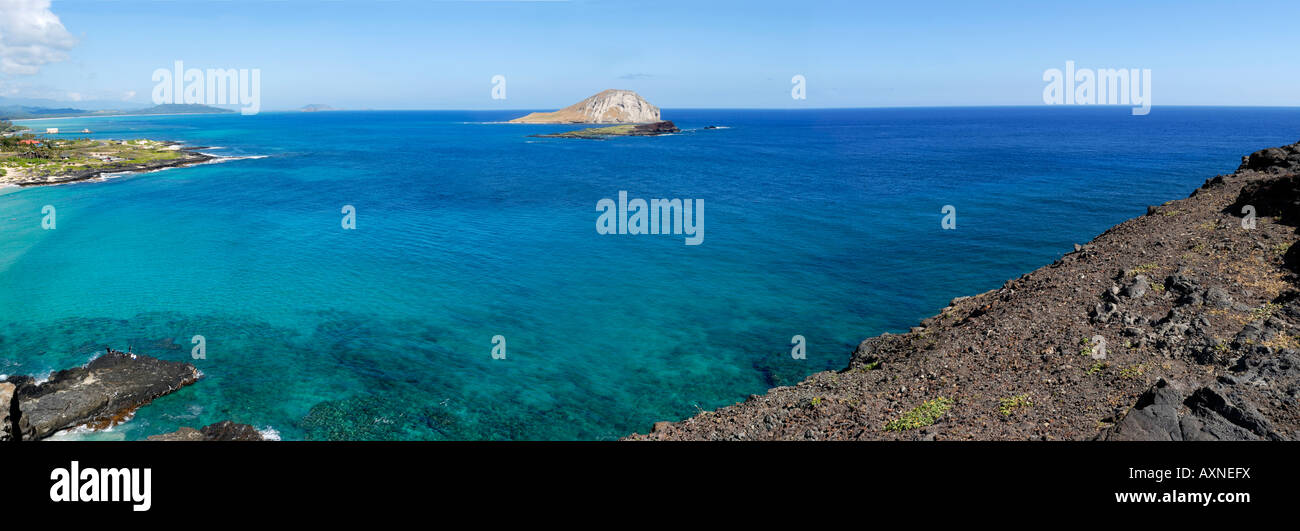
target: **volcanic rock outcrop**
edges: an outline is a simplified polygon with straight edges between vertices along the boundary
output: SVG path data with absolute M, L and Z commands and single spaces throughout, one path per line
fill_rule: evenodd
M 27 376 L 13 376 L 0 383 L 0 405 L 6 405 L 7 416 L 0 416 L 5 421 L 0 429 L 0 439 L 35 440 L 47 437 L 60 430 L 84 425 L 97 429 L 106 428 L 129 418 L 136 409 L 163 395 L 170 393 L 194 382 L 201 376 L 192 364 L 166 361 L 142 355 L 113 352 L 94 359 L 84 366 L 55 372 L 45 381 L 39 383 Z
M 252 425 L 236 423 L 226 420 L 209 425 L 197 430 L 189 427 L 182 427 L 174 432 L 149 436 L 146 440 L 153 441 L 263 441 L 264 437 Z

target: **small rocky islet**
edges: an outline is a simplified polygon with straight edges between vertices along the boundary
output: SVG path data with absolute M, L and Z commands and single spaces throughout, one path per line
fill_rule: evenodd
M 202 377 L 198 369 L 189 363 L 166 361 L 148 356 L 110 350 L 83 366 L 55 372 L 42 382 L 28 376 L 10 376 L 0 381 L 0 441 L 34 441 L 47 438 L 62 430 L 80 427 L 102 430 L 128 420 L 136 410 L 157 398 L 197 382 Z M 152 440 L 262 440 L 261 434 L 252 426 L 224 421 L 197 430 L 182 428 L 177 432 L 148 438 Z
M 655 136 L 680 132 L 679 128 L 671 121 L 660 121 L 646 124 L 634 124 L 582 129 L 580 130 L 558 133 L 529 135 L 530 137 L 545 138 L 568 138 L 601 139 L 620 136 Z

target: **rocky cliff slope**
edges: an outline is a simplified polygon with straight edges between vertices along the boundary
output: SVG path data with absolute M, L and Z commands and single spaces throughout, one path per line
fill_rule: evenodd
M 1300 440 L 1300 246 L 1294 246 L 1300 221 L 1300 143 L 1250 154 L 1235 173 L 1212 178 L 1187 198 L 1148 208 L 1147 214 L 1114 227 L 1055 262 L 980 295 L 959 298 L 906 334 L 887 334 L 862 341 L 844 371 L 816 373 L 796 386 L 776 388 L 741 403 L 674 423 L 658 422 L 649 434 L 633 435 L 630 439 L 908 439 Z
M 535 112 L 509 121 L 513 123 L 533 123 L 544 124 L 567 123 L 582 123 L 619 124 L 660 122 L 660 110 L 633 91 L 627 90 L 608 89 L 563 109 L 552 112 Z

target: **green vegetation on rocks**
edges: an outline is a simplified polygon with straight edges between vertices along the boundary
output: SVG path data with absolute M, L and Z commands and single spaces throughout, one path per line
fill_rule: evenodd
M 904 431 L 929 426 L 933 424 L 952 407 L 953 401 L 947 398 L 941 397 L 924 402 L 899 418 L 889 422 L 884 427 L 885 431 Z

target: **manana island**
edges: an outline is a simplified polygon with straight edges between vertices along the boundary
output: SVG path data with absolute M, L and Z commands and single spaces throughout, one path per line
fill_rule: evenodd
M 615 124 L 607 126 L 557 133 L 529 135 L 534 137 L 553 138 L 574 138 L 601 139 L 618 136 L 652 136 L 680 132 L 673 122 L 661 120 L 660 109 L 648 102 L 634 91 L 610 89 L 596 94 L 568 107 L 552 112 L 536 112 L 511 120 L 510 123 L 533 124 Z
M 632 440 L 853 440 L 1300 440 L 1300 245 L 1300 143 L 1250 153 L 1234 173 L 1212 177 L 1187 197 L 1148 207 L 1145 214 L 1113 227 L 1054 262 L 987 292 L 958 298 L 905 333 L 887 333 L 861 341 L 842 370 L 815 373 L 796 385 L 774 388 L 736 404 L 681 420 L 647 423 L 646 433 L 627 436 Z M 0 441 L 39 440 L 72 428 L 102 429 L 129 419 L 139 407 L 188 385 L 202 385 L 202 375 L 193 365 L 110 349 L 84 366 L 56 372 L 44 380 L 12 375 L 0 381 Z M 52 177 L 117 165 L 145 165 L 186 159 L 190 152 L 165 143 L 65 140 L 24 143 L 25 134 L 5 137 L 5 181 L 40 184 Z M 548 124 L 609 123 L 587 136 L 621 136 L 647 124 L 666 129 L 657 109 L 630 91 L 606 91 L 560 111 L 528 114 L 515 122 Z M 253 426 L 224 422 L 152 436 L 153 440 L 262 440 Z

